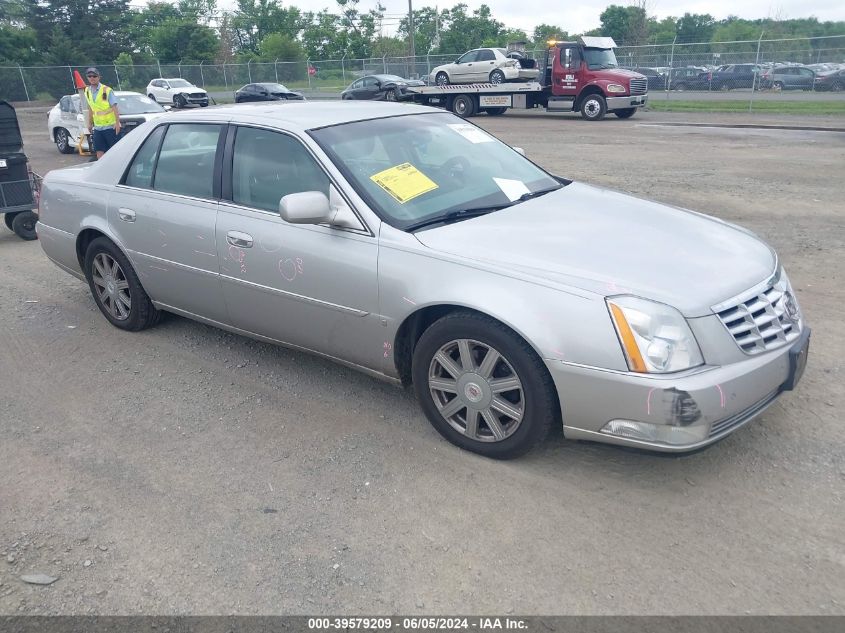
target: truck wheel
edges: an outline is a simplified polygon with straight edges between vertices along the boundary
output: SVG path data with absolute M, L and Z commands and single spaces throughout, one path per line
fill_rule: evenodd
M 592 121 L 598 121 L 604 118 L 606 111 L 606 102 L 603 96 L 599 94 L 591 94 L 583 100 L 580 110 L 583 118 Z
M 58 151 L 63 154 L 69 154 L 74 153 L 75 149 L 70 145 L 70 134 L 65 128 L 58 128 L 55 132 L 54 138 Z
M 614 111 L 614 113 L 618 118 L 623 119 L 627 119 L 633 116 L 636 112 L 636 108 L 627 108 L 620 110 Z
M 25 211 L 15 214 L 12 223 L 12 229 L 18 237 L 24 240 L 33 240 L 37 239 L 37 235 L 35 226 L 38 219 L 37 215 L 31 211 Z
M 436 85 L 441 86 L 445 86 L 451 84 L 447 73 L 441 71 L 436 75 L 435 80 Z
M 490 116 L 499 116 L 503 114 L 507 111 L 507 107 L 496 107 L 492 108 L 487 108 L 486 113 Z
M 475 107 L 474 100 L 471 96 L 465 95 L 457 95 L 454 99 L 452 105 L 452 111 L 459 116 L 463 118 L 471 117 L 475 112 Z
M 6 213 L 4 216 L 4 222 L 8 229 L 13 231 L 13 221 L 17 213 L 13 212 L 14 213 Z
M 501 84 L 505 82 L 505 75 L 501 70 L 497 69 L 492 71 L 489 76 L 489 80 L 491 84 Z

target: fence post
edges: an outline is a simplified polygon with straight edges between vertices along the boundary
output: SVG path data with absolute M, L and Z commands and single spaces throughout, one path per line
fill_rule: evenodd
M 666 86 L 666 99 L 669 100 L 670 91 L 673 72 L 673 65 L 674 51 L 677 35 L 675 35 L 670 51 L 669 71 Z
M 179 76 L 181 79 L 182 75 L 181 72 L 181 67 L 182 61 L 180 58 L 180 61 L 178 65 L 178 70 Z
M 120 76 L 119 78 L 118 65 L 116 64 L 115 63 L 114 68 L 118 86 L 118 90 L 122 90 Z
M 387 74 L 386 57 L 386 52 L 383 57 L 383 70 L 384 74 Z
M 342 80 L 345 86 L 346 83 L 345 68 L 345 60 L 346 54 L 345 52 L 341 60 L 342 70 Z
M 160 78 L 163 78 L 162 70 L 161 69 L 160 60 L 156 59 L 157 63 L 159 75 Z
M 19 71 L 23 85 L 26 97 L 26 101 L 29 103 L 30 99 L 28 91 L 23 73 L 20 64 L 18 64 Z
M 757 75 L 758 77 L 757 67 L 759 63 L 760 52 L 760 48 L 763 35 L 765 31 L 762 29 L 758 42 L 755 65 L 755 70 L 753 75 L 752 84 L 752 90 L 749 101 L 749 113 L 753 112 L 752 111 L 754 93 L 756 89 L 757 85 Z
M 73 88 L 72 92 L 77 92 L 75 79 L 73 73 L 71 66 L 67 66 L 71 79 L 71 84 Z
M 224 63 L 223 61 L 222 67 L 224 82 L 225 89 L 228 90 L 228 82 L 225 69 L 226 67 L 225 61 Z
M 279 83 L 277 65 L 278 61 L 277 57 L 274 61 L 274 72 L 276 80 L 276 83 Z
M 248 75 L 249 83 L 252 83 L 251 70 L 251 59 L 249 59 L 248 62 Z
M 200 67 L 199 67 L 201 78 L 201 83 L 203 88 L 205 88 L 204 76 L 203 69 L 204 60 L 200 62 Z
M 309 92 L 312 88 L 311 87 L 311 72 L 310 74 L 311 64 L 310 59 L 306 59 L 306 74 L 308 82 Z

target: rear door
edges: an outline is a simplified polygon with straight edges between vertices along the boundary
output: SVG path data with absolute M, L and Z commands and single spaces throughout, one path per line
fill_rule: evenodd
M 811 69 L 807 68 L 797 68 L 796 70 L 798 73 L 798 87 L 805 89 L 811 89 L 813 86 L 815 78 L 815 73 Z
M 472 75 L 475 82 L 485 82 L 489 81 L 489 75 L 497 66 L 495 54 L 491 49 L 479 49 L 477 56 L 475 64 L 474 62 L 475 71 Z
M 363 85 L 359 92 L 361 96 L 357 98 L 362 99 L 375 99 L 379 96 L 380 86 L 379 80 L 373 76 L 368 76 L 363 79 Z
M 218 261 L 215 244 L 222 152 L 225 125 L 189 122 L 158 126 L 147 138 L 136 154 L 122 182 L 111 194 L 109 201 L 109 226 L 135 266 L 141 281 L 151 298 L 160 304 L 222 323 L 228 322 L 220 285 Z

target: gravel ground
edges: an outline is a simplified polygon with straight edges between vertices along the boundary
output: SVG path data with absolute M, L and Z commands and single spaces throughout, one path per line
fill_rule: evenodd
M 716 446 L 689 456 L 669 457 L 555 438 L 526 458 L 502 464 L 463 452 L 442 440 L 420 413 L 410 393 L 317 358 L 249 340 L 174 316 L 140 335 L 120 332 L 101 318 L 85 286 L 47 261 L 39 246 L 0 228 L 0 552 L 0 614 L 296 614 L 339 613 L 704 614 L 845 614 L 843 367 L 843 204 L 841 172 L 845 157 L 843 133 L 674 127 L 654 124 L 692 120 L 690 116 L 640 112 L 633 120 L 589 124 L 571 115 L 510 114 L 474 120 L 555 173 L 709 213 L 748 226 L 778 249 L 814 332 L 809 366 L 798 390 L 785 395 L 761 417 Z M 38 173 L 82 160 L 59 155 L 45 136 L 46 108 L 20 110 L 27 152 Z M 839 118 L 699 116 L 697 122 L 843 125 Z M 36 572 L 59 579 L 47 586 L 24 584 L 19 577 Z

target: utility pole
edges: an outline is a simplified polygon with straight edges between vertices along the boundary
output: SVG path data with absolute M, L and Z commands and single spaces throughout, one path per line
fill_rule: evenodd
M 412 74 L 414 74 L 416 69 L 415 51 L 414 30 L 415 32 L 412 0 L 408 0 L 409 10 L 409 41 L 411 62 L 413 65 L 413 69 Z

